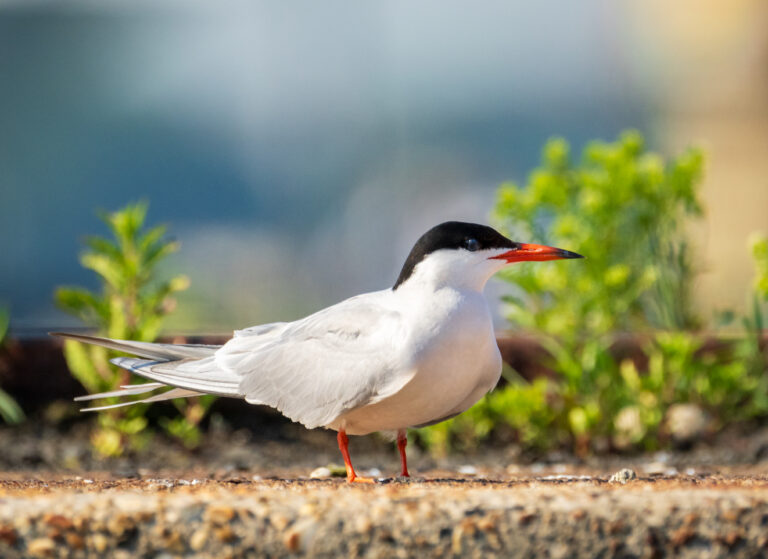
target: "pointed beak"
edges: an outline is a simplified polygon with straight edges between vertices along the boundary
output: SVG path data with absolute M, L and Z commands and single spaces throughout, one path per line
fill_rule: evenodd
M 519 243 L 519 247 L 499 255 L 490 258 L 504 260 L 508 263 L 531 261 L 545 261 L 563 259 L 572 259 L 585 258 L 581 255 L 570 251 L 549 246 L 523 243 Z

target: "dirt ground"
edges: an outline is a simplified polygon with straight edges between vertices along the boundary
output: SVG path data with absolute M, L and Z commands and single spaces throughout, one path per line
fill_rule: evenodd
M 611 472 L 564 465 L 498 470 L 465 466 L 456 471 L 440 470 L 420 472 L 410 481 L 382 477 L 375 485 L 349 484 L 338 478 L 311 479 L 292 470 L 255 471 L 211 474 L 204 471 L 145 472 L 129 478 L 101 471 L 80 475 L 0 472 L 0 557 L 185 557 L 291 557 L 299 555 L 323 557 L 553 557 L 768 557 L 768 463 L 672 472 L 643 473 L 660 466 L 650 461 L 636 467 L 637 479 L 609 482 Z
M 768 428 L 735 431 L 687 449 L 639 455 L 596 455 L 584 459 L 557 452 L 532 457 L 511 446 L 485 444 L 438 459 L 409 444 L 411 480 L 394 479 L 400 464 L 393 444 L 373 436 L 351 438 L 350 450 L 358 472 L 381 480 L 373 485 L 349 484 L 317 468 L 341 465 L 334 433 L 292 426 L 248 431 L 213 426 L 199 450 L 190 452 L 158 435 L 143 452 L 108 460 L 95 459 L 88 442 L 88 424 L 75 423 L 63 429 L 39 420 L 19 427 L 0 429 L 0 558 L 33 557 L 285 557 L 573 557 L 768 557 Z M 610 481 L 614 472 L 631 469 L 620 481 Z

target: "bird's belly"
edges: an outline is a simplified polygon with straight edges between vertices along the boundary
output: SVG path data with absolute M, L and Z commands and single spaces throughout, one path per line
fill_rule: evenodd
M 467 409 L 496 385 L 501 371 L 501 358 L 493 335 L 473 340 L 463 339 L 434 350 L 420 363 L 411 380 L 397 393 L 378 402 L 357 408 L 341 415 L 330 427 L 337 429 L 343 428 L 350 434 L 366 434 L 376 431 L 397 430 L 436 422 L 462 412 Z

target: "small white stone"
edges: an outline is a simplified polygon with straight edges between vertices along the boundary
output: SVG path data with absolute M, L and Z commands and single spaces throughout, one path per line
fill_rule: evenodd
M 672 404 L 667 411 L 665 419 L 666 425 L 671 435 L 676 441 L 685 443 L 695 441 L 703 437 L 706 433 L 710 423 L 710 420 L 706 413 L 697 405 L 688 403 Z
M 326 467 L 318 467 L 310 473 L 310 479 L 318 479 L 331 477 L 331 470 Z
M 659 451 L 654 454 L 654 460 L 658 462 L 666 464 L 670 459 L 670 454 L 667 452 L 663 451 Z
M 477 469 L 475 466 L 471 465 L 463 465 L 458 468 L 458 473 L 464 475 L 473 476 L 477 475 Z
M 659 461 L 655 461 L 644 465 L 643 468 L 644 472 L 649 475 L 664 475 L 668 468 L 668 466 L 663 462 Z

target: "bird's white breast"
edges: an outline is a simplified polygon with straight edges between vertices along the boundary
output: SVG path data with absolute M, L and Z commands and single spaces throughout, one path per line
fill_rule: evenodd
M 445 288 L 434 294 L 425 301 L 407 301 L 403 312 L 408 314 L 403 323 L 408 330 L 399 349 L 401 366 L 413 375 L 411 380 L 397 393 L 378 402 L 354 409 L 341 415 L 330 427 L 343 428 L 350 434 L 363 434 L 383 430 L 394 430 L 428 424 L 457 414 L 469 408 L 497 383 L 501 370 L 501 359 L 494 335 L 491 317 L 484 297 L 477 291 Z

